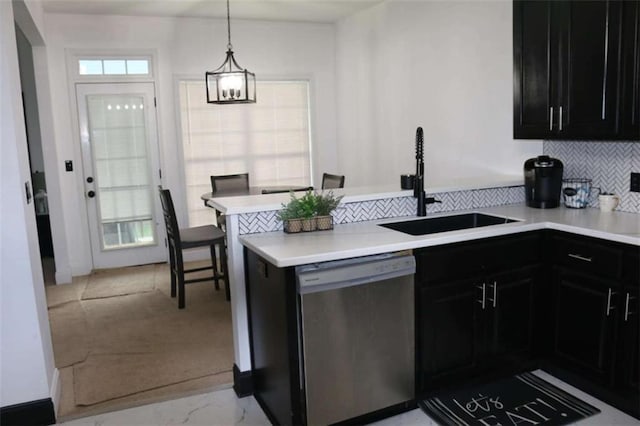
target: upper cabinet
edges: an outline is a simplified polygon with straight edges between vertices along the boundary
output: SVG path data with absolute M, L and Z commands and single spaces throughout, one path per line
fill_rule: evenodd
M 514 83 L 514 139 L 564 139 L 579 140 L 640 139 L 638 129 L 638 1 L 513 1 Z
M 622 136 L 631 139 L 638 139 L 640 132 L 640 1 L 624 1 L 622 7 L 622 12 L 621 45 L 622 49 L 621 60 L 621 85 L 620 83 L 621 97 L 620 131 Z

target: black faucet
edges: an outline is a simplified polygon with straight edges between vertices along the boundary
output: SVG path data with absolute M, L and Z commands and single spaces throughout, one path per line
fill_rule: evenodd
M 440 201 L 432 197 L 426 197 L 424 186 L 424 137 L 422 128 L 418 127 L 416 131 L 416 174 L 414 184 L 414 197 L 417 198 L 417 216 L 426 216 L 426 208 L 427 204 L 439 203 Z

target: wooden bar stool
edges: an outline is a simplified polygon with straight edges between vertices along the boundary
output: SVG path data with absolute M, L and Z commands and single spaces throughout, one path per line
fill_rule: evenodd
M 185 305 L 185 284 L 214 280 L 216 290 L 220 290 L 219 280 L 223 279 L 225 283 L 225 292 L 226 300 L 230 300 L 230 292 L 226 266 L 225 233 L 214 225 L 209 225 L 179 229 L 170 190 L 158 186 L 165 222 L 169 251 L 171 275 L 171 297 L 176 297 L 176 288 L 177 292 L 179 309 L 183 309 Z M 188 269 L 184 268 L 182 250 L 209 246 L 212 264 L 210 266 Z M 212 275 L 201 278 L 184 279 L 186 274 L 205 270 L 212 270 Z M 216 250 L 216 245 L 220 254 L 220 267 L 222 271 L 218 272 Z

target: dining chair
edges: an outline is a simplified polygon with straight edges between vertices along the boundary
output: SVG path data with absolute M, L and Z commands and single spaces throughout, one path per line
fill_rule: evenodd
M 214 195 L 226 192 L 231 192 L 238 193 L 244 191 L 249 192 L 249 175 L 247 172 L 242 174 L 222 175 L 214 175 L 210 176 L 212 192 Z
M 236 195 L 246 192 L 249 195 L 249 173 L 244 173 L 242 174 L 220 175 L 211 175 L 210 177 L 212 193 L 214 196 L 218 195 L 222 195 L 227 192 Z M 221 229 L 226 231 L 226 221 L 225 215 L 216 210 L 216 222 Z
M 227 265 L 225 245 L 225 232 L 213 225 L 208 225 L 185 228 L 179 228 L 170 191 L 158 186 L 164 217 L 169 250 L 171 277 L 171 297 L 175 297 L 177 292 L 179 309 L 183 309 L 185 305 L 185 285 L 191 283 L 214 280 L 216 290 L 220 289 L 219 280 L 224 280 L 226 301 L 230 299 L 229 281 L 227 275 Z M 184 269 L 183 250 L 199 247 L 209 247 L 211 256 L 211 266 Z M 185 274 L 206 270 L 212 270 L 212 275 L 206 277 L 186 279 Z M 220 266 L 221 272 L 218 272 L 216 250 L 216 245 L 220 254 Z
M 327 173 L 323 173 L 321 189 L 327 189 L 344 188 L 345 175 L 336 175 Z

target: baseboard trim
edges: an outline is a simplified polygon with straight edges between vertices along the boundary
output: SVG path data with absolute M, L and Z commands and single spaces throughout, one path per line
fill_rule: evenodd
M 237 396 L 240 398 L 248 396 L 253 395 L 253 389 L 252 370 L 241 372 L 236 364 L 234 364 L 233 369 L 233 373 L 234 383 L 233 388 Z
M 38 400 L 2 407 L 0 409 L 0 424 L 5 425 L 20 426 L 51 425 L 56 423 L 54 405 L 50 397 L 45 399 Z

